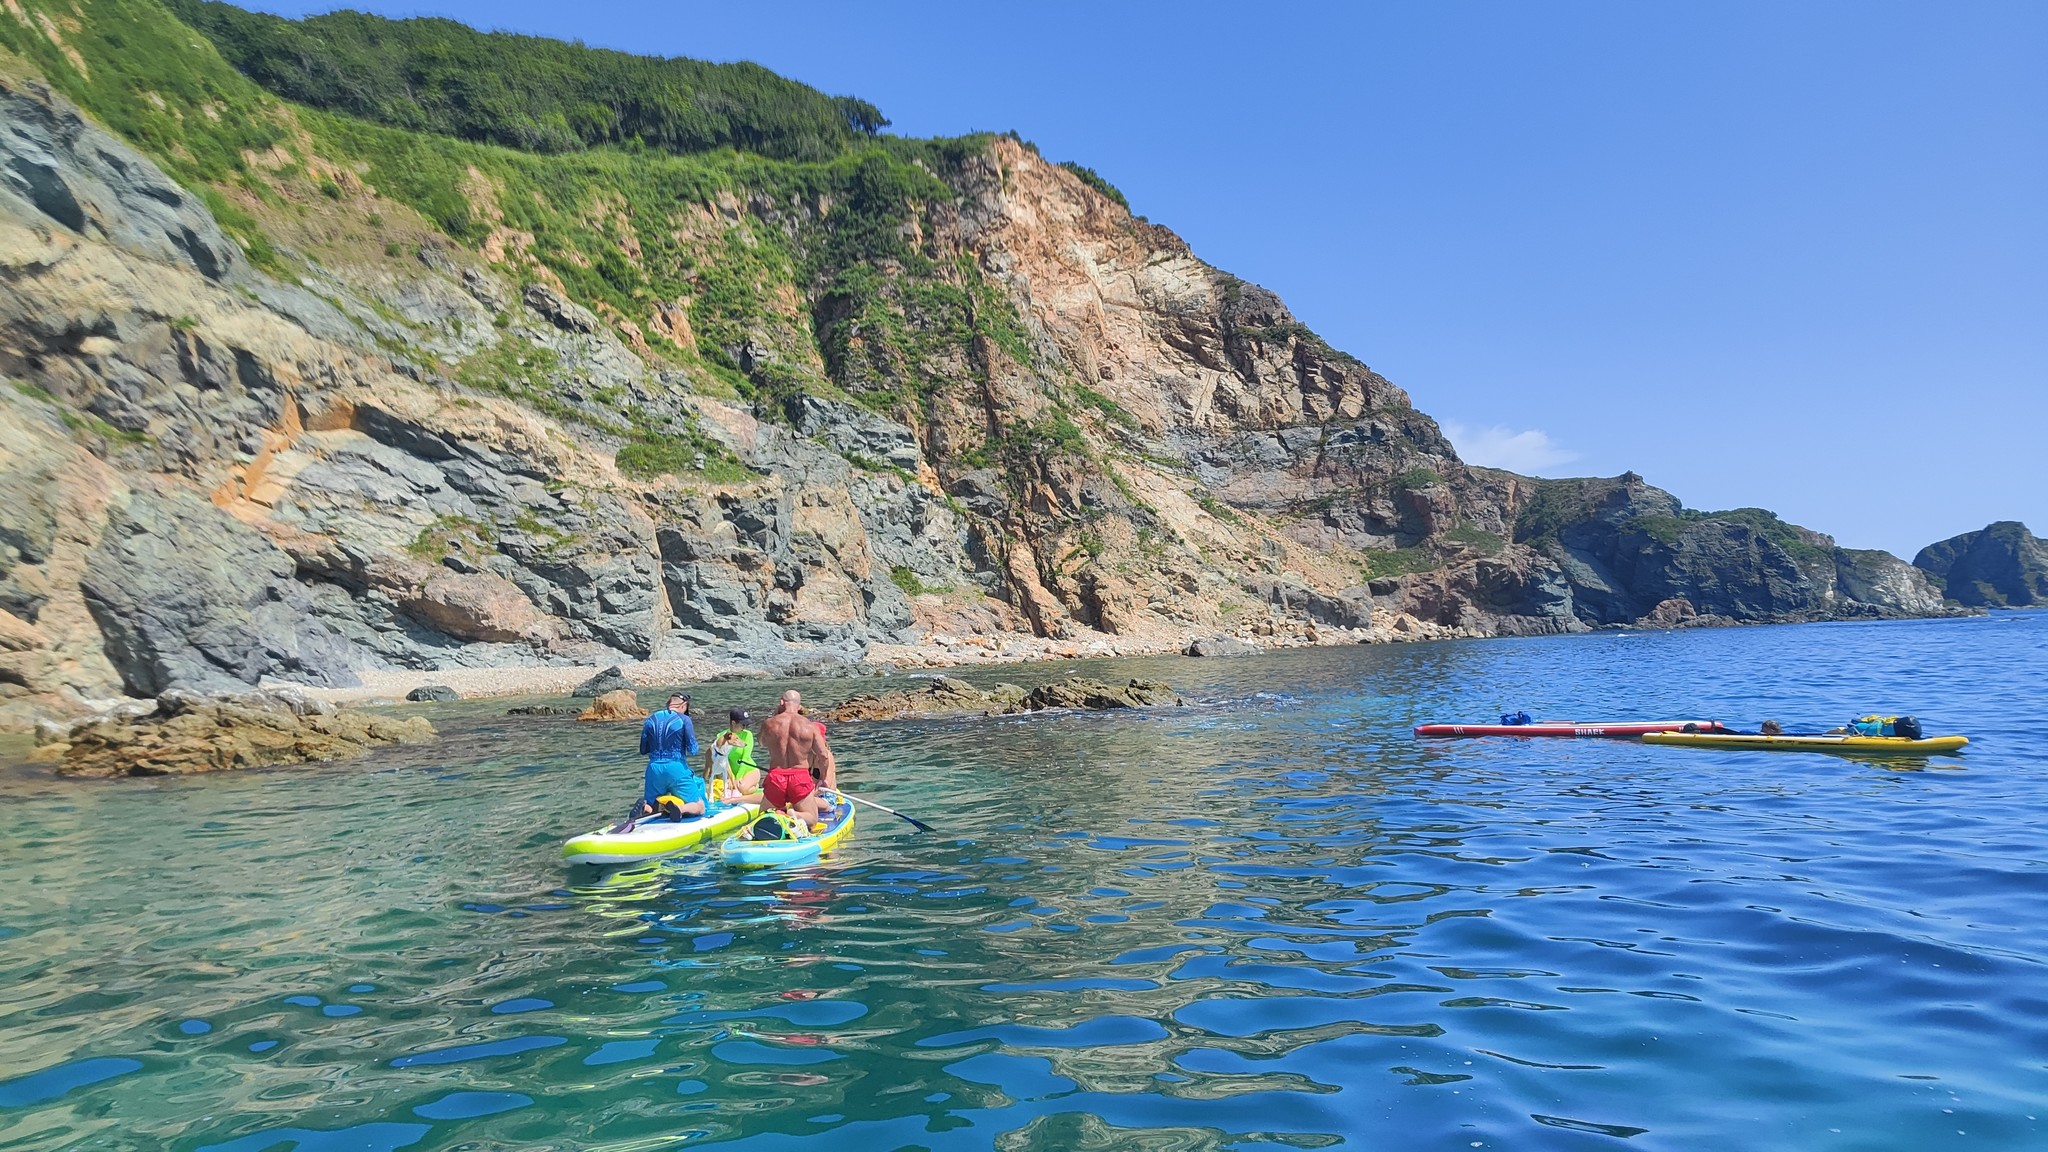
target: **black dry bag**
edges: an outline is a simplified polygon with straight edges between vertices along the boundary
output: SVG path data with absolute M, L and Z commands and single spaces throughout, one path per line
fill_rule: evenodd
M 1898 716 L 1892 722 L 1892 735 L 1911 740 L 1918 740 L 1923 738 L 1923 727 L 1916 718 L 1909 716 Z

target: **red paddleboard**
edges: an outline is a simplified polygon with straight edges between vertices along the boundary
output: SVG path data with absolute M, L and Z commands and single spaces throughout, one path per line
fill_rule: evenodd
M 1651 733 L 1681 731 L 1690 726 L 1703 734 L 1723 731 L 1718 722 L 1707 720 L 1670 720 L 1672 721 L 1593 722 L 1541 721 L 1524 725 L 1478 724 L 1426 724 L 1415 727 L 1414 734 L 1419 737 L 1538 736 L 1543 737 L 1597 737 L 1632 738 Z

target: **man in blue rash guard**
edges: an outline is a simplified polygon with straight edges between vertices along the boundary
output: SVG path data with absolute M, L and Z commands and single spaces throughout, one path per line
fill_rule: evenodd
M 681 814 L 685 818 L 704 814 L 706 796 L 704 782 L 690 771 L 689 758 L 700 753 L 689 714 L 690 698 L 687 693 L 675 693 L 668 699 L 666 707 L 652 714 L 644 724 L 640 742 L 640 752 L 648 757 L 643 786 L 643 795 L 632 811 L 635 818 L 655 814 L 660 797 L 672 796 L 682 801 Z

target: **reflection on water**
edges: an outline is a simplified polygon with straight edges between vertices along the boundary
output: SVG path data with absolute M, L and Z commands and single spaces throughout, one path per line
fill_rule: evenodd
M 561 870 L 559 841 L 608 818 L 638 781 L 629 731 L 499 715 L 502 703 L 435 708 L 449 739 L 351 766 L 175 782 L 75 785 L 22 774 L 0 783 L 0 1144 L 25 1148 L 273 1149 L 807 1147 L 821 1134 L 846 1149 L 1473 1147 L 2048 1147 L 2042 757 L 2029 690 L 2048 669 L 2048 617 L 2005 615 L 1980 620 L 1613 635 L 1104 664 L 1093 672 L 1166 678 L 1203 703 L 1174 712 L 846 725 L 835 734 L 849 786 L 935 824 L 930 836 L 876 813 L 846 852 L 819 869 L 737 877 L 699 856 L 606 873 Z M 1765 716 L 1811 725 L 1899 709 L 1976 738 L 1965 757 L 1870 765 L 1837 757 L 1667 749 L 1604 741 L 1414 741 L 1414 722 L 1491 716 L 1519 706 L 1549 715 L 1699 712 L 1749 727 Z M 708 711 L 768 699 L 775 686 L 712 685 L 698 695 Z

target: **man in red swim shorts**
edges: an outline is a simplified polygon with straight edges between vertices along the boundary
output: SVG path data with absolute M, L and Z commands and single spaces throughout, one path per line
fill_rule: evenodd
M 763 723 L 759 742 L 768 749 L 769 765 L 763 784 L 764 808 L 791 812 L 807 825 L 817 822 L 824 803 L 816 788 L 819 776 L 830 783 L 836 779 L 836 766 L 820 726 L 803 715 L 800 694 L 793 689 L 784 693 L 775 713 Z

